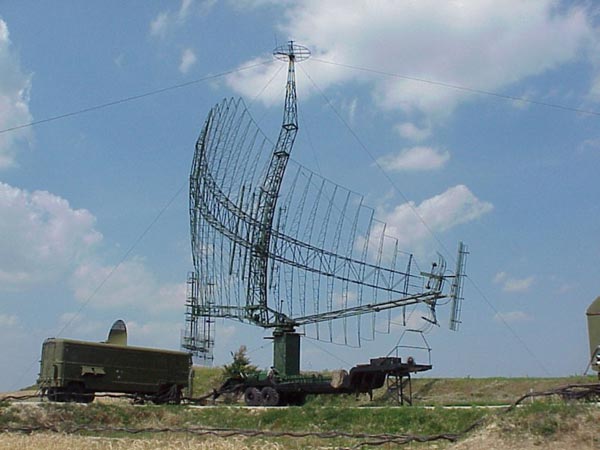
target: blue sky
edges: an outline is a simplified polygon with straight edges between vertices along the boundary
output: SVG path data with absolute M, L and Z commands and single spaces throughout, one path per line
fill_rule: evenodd
M 600 111 L 600 12 L 593 2 L 523 1 L 330 1 L 278 2 L 266 0 L 218 1 L 95 2 L 0 1 L 0 130 L 268 61 L 273 47 L 292 39 L 310 48 L 314 56 L 298 69 L 300 129 L 292 157 L 331 180 L 363 194 L 404 245 L 426 263 L 440 250 L 452 262 L 457 241 L 464 240 L 470 247 L 462 327 L 457 334 L 441 326 L 428 334 L 436 376 L 536 376 L 581 374 L 588 360 L 585 308 L 598 294 L 600 216 L 597 175 L 600 168 L 600 116 L 427 83 L 414 78 L 581 110 Z M 0 134 L 0 337 L 5 344 L 0 352 L 0 389 L 19 387 L 35 381 L 42 340 L 50 335 L 102 341 L 114 319 L 127 321 L 132 344 L 177 348 L 184 318 L 185 278 L 191 267 L 187 203 L 187 179 L 196 140 L 208 109 L 225 97 L 243 96 L 264 132 L 275 139 L 280 125 L 285 69 L 269 82 L 282 63 L 275 62 L 104 109 Z M 357 350 L 304 340 L 302 365 L 306 369 L 349 367 L 390 351 L 402 333 L 401 329 Z M 217 322 L 216 364 L 222 364 L 244 342 L 255 364 L 268 366 L 271 356 L 269 332 L 228 321 Z M 434 234 L 423 228 L 416 210 Z M 333 113 L 330 102 L 352 131 Z

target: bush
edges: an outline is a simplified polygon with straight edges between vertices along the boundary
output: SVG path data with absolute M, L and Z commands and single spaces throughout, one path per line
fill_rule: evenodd
M 251 364 L 248 356 L 247 355 L 247 347 L 243 345 L 235 352 L 231 352 L 233 360 L 231 364 L 224 365 L 223 370 L 223 379 L 234 378 L 244 378 L 250 375 L 253 375 L 259 372 L 257 367 Z

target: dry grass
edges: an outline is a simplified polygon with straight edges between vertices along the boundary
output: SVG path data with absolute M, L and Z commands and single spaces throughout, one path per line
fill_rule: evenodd
M 543 391 L 574 383 L 593 383 L 597 381 L 596 377 L 574 376 L 559 378 L 505 378 L 501 377 L 493 378 L 448 378 L 444 379 L 426 378 L 418 378 L 413 381 L 413 395 L 416 404 L 450 405 L 463 404 L 505 404 L 510 403 L 528 392 Z
M 600 450 L 600 409 L 593 405 L 585 405 L 578 403 L 568 403 L 564 404 L 541 402 L 536 405 L 532 405 L 510 414 L 498 416 L 489 420 L 487 426 L 476 430 L 455 445 L 451 446 L 446 450 L 532 450 L 536 449 L 553 450 Z
M 352 396 L 330 397 L 322 396 L 312 400 L 304 408 L 253 410 L 223 407 L 194 409 L 182 407 L 138 407 L 120 399 L 100 399 L 91 405 L 38 404 L 0 405 L 0 423 L 8 425 L 57 425 L 58 429 L 69 429 L 61 425 L 75 425 L 180 428 L 190 426 L 220 427 L 288 431 L 319 431 L 328 430 L 377 433 L 382 432 L 429 434 L 461 431 L 482 415 L 488 415 L 487 426 L 474 430 L 463 440 L 454 444 L 439 442 L 429 444 L 414 444 L 408 448 L 459 450 L 532 450 L 536 449 L 561 450 L 600 450 L 600 407 L 567 403 L 548 404 L 544 401 L 527 402 L 525 407 L 505 415 L 495 412 L 479 412 L 471 418 L 469 411 L 457 410 L 389 409 L 347 408 L 370 403 L 364 397 L 357 401 Z M 45 433 L 22 434 L 16 433 L 0 433 L 0 449 L 39 449 L 50 450 L 91 449 L 132 450 L 177 449 L 283 449 L 298 450 L 310 448 L 328 449 L 353 446 L 357 440 L 324 440 L 316 438 L 249 438 L 237 437 L 219 438 L 169 433 L 161 434 L 127 435 L 111 432 L 110 437 L 73 434 Z M 509 403 L 530 390 L 541 391 L 572 383 L 594 382 L 590 377 L 570 377 L 558 379 L 519 378 L 457 379 L 417 379 L 412 387 L 418 404 L 494 404 Z M 203 393 L 219 382 L 220 370 L 200 370 L 195 395 Z M 382 390 L 376 394 L 376 404 L 386 405 Z
M 169 450 L 173 449 L 182 450 L 192 449 L 197 450 L 230 450 L 235 449 L 246 450 L 279 450 L 287 448 L 281 444 L 259 440 L 248 440 L 236 438 L 221 439 L 213 438 L 206 439 L 182 438 L 166 436 L 159 439 L 145 439 L 95 437 L 48 433 L 36 433 L 28 435 L 13 433 L 1 433 L 0 438 L 0 450 L 105 450 Z
M 567 449 L 576 450 L 596 450 L 600 449 L 600 436 L 597 429 L 588 429 L 573 433 L 546 438 L 532 435 L 508 435 L 502 431 L 500 427 L 496 424 L 492 424 L 485 428 L 476 432 L 465 439 L 447 448 L 446 450 L 537 450 L 541 449 L 548 450 L 563 450 Z

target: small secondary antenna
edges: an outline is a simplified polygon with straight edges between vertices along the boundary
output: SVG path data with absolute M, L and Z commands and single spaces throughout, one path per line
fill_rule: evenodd
M 114 345 L 127 346 L 127 330 L 125 322 L 122 320 L 115 321 L 110 330 L 106 343 Z

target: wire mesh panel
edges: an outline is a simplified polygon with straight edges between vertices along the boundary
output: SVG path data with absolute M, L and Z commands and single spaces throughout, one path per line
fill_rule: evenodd
M 289 158 L 297 131 L 294 62 L 310 55 L 303 47 L 290 43 L 288 47 L 276 49 L 276 58 L 286 56 L 289 64 L 282 126 L 276 143 L 269 140 L 250 115 L 242 100 L 226 99 L 210 110 L 197 142 L 190 177 L 190 217 L 196 300 L 188 302 L 194 305 L 189 313 L 191 330 L 198 327 L 197 317 L 205 318 L 204 327 L 212 331 L 212 317 L 233 318 L 263 327 L 293 330 L 301 326 L 306 334 L 318 339 L 350 345 L 360 345 L 361 340 L 374 338 L 376 332 L 389 332 L 392 319 L 391 310 L 425 302 L 430 308 L 434 322 L 436 301 L 449 295 L 443 294 L 444 281 L 450 276 L 455 278 L 450 296 L 454 299 L 453 323 L 457 325 L 461 293 L 461 273 L 448 275 L 442 258 L 426 273 L 419 272 L 412 255 L 399 250 L 398 240 L 386 233 L 386 224 L 375 219 L 374 210 L 365 204 L 364 197 L 323 177 Z M 202 348 L 212 345 L 211 332 L 199 335 L 188 337 L 188 344 Z M 464 259 L 460 259 L 459 270 L 464 271 Z

